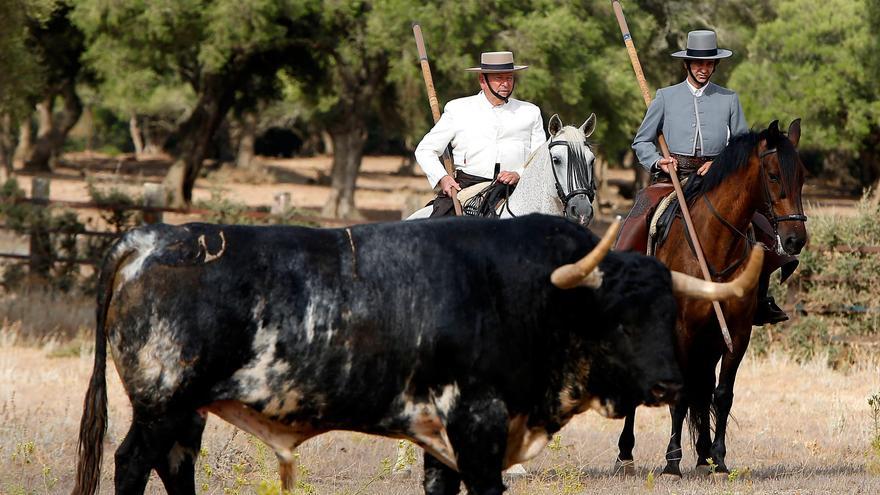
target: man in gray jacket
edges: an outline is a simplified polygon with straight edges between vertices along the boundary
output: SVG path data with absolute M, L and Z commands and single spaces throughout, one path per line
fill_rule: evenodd
M 716 35 L 713 31 L 699 30 L 688 33 L 687 49 L 672 53 L 673 58 L 682 59 L 687 76 L 684 82 L 658 90 L 631 145 L 641 165 L 651 172 L 652 184 L 669 182 L 669 166 L 678 171 L 679 177 L 684 178 L 694 173 L 704 175 L 711 165 L 714 157 L 720 153 L 731 137 L 748 131 L 748 126 L 737 94 L 733 91 L 710 82 L 720 60 L 732 56 L 732 51 L 717 47 Z M 672 189 L 654 186 L 641 192 L 622 230 L 616 246 L 617 250 L 634 250 L 643 252 L 648 241 L 646 219 L 656 203 Z M 770 274 L 777 268 L 783 267 L 783 278 L 787 278 L 798 264 L 796 258 L 788 256 L 781 258 L 767 252 L 764 271 L 759 283 L 758 305 L 754 325 L 780 322 L 789 318 L 767 294 Z M 670 158 L 663 158 L 655 144 L 660 132 L 664 135 L 671 154 Z M 769 221 L 757 214 L 754 223 L 760 241 L 762 227 L 769 228 Z
M 730 137 L 748 131 L 748 126 L 737 94 L 733 91 L 710 82 L 719 60 L 731 56 L 731 51 L 717 48 L 714 31 L 691 31 L 688 36 L 688 49 L 672 53 L 673 57 L 683 59 L 687 75 L 686 80 L 678 84 L 658 90 L 635 137 L 632 145 L 642 166 L 650 170 L 657 180 L 668 174 L 668 167 L 672 166 L 685 176 L 695 171 L 702 176 L 711 164 L 712 159 L 726 146 Z M 661 130 L 664 135 L 672 156 L 668 159 L 663 159 L 654 142 Z

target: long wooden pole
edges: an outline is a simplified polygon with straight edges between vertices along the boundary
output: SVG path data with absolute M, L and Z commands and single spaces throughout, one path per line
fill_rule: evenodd
M 652 100 L 645 77 L 620 4 L 619 0 L 612 0 L 612 5 L 620 27 L 626 47 L 646 105 L 650 106 Z M 669 167 L 669 172 L 688 232 L 694 247 L 704 280 L 712 281 L 699 239 L 697 237 L 677 173 L 673 167 Z M 719 302 L 713 300 L 713 307 L 726 345 L 729 351 L 733 353 L 733 347 L 727 324 Z M 669 159 L 670 153 L 665 139 L 661 131 L 658 135 L 658 142 L 664 157 Z
M 435 125 L 439 120 L 441 115 L 439 103 L 434 86 L 430 67 L 420 26 L 418 23 L 413 23 L 412 27 L 417 47 L 418 53 L 433 119 Z M 442 159 L 443 164 L 447 174 L 454 177 L 454 168 L 451 157 L 448 152 L 444 152 Z M 457 191 L 453 188 L 450 195 L 453 202 L 454 209 L 456 216 L 462 216 L 462 211 L 461 205 L 457 197 Z

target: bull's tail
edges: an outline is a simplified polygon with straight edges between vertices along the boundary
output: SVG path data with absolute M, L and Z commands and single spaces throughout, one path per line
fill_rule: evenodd
M 107 429 L 106 353 L 107 343 L 105 324 L 107 313 L 113 290 L 112 284 L 116 270 L 129 253 L 118 253 L 119 241 L 112 246 L 102 268 L 97 291 L 95 360 L 92 374 L 84 402 L 84 408 L 81 420 L 77 454 L 78 460 L 75 485 L 72 495 L 93 495 L 98 488 L 103 454 L 103 439 Z

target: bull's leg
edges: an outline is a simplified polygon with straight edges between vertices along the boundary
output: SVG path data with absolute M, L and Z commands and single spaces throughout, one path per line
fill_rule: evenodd
M 201 441 L 206 421 L 204 417 L 193 411 L 188 417 L 183 419 L 176 425 L 174 441 L 168 453 L 160 459 L 156 469 L 169 495 L 195 495 L 195 464 L 201 445 Z
M 634 427 L 635 407 L 631 411 L 626 414 L 624 426 L 618 441 L 619 453 L 614 466 L 614 473 L 627 476 L 635 474 L 633 451 L 635 439 L 634 434 Z
M 115 455 L 115 486 L 117 494 L 142 494 L 148 481 L 150 471 L 159 464 L 158 460 L 169 452 L 174 442 L 174 431 L 164 419 L 152 417 L 145 418 L 135 412 L 130 429 Z
M 460 492 L 461 478 L 460 474 L 447 466 L 430 454 L 424 453 L 424 476 L 423 485 L 426 495 L 456 495 Z
M 470 495 L 501 495 L 505 490 L 502 478 L 502 471 L 507 444 L 508 415 L 506 406 L 501 400 L 489 397 L 470 398 L 466 400 L 463 395 L 447 421 L 447 430 L 450 441 L 456 453 L 458 469 Z
M 687 398 L 683 397 L 670 407 L 671 422 L 672 424 L 670 440 L 666 452 L 666 460 L 667 462 L 662 474 L 681 477 L 680 463 L 682 456 L 682 431 L 685 418 L 687 414 L 688 407 Z
M 725 354 L 722 360 L 718 383 L 714 393 L 714 403 L 716 418 L 715 438 L 711 448 L 711 454 L 716 466 L 716 472 L 725 473 L 729 472 L 725 462 L 726 452 L 726 428 L 734 396 L 733 389 L 738 367 L 741 362 L 744 352 L 733 355 Z M 745 344 L 740 348 L 745 349 Z

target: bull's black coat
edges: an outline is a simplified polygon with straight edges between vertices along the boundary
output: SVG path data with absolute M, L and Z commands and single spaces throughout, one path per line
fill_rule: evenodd
M 455 454 L 458 473 L 426 454 L 426 492 L 457 493 L 460 479 L 476 494 L 501 493 L 510 418 L 526 417 L 527 426 L 549 437 L 576 413 L 600 402 L 607 413 L 616 414 L 642 402 L 656 403 L 681 381 L 673 356 L 672 333 L 676 312 L 669 271 L 655 260 L 639 255 L 610 253 L 601 264 L 602 288 L 562 290 L 550 285 L 550 272 L 581 257 L 597 244 L 594 234 L 561 218 L 535 215 L 512 220 L 451 219 L 370 225 L 330 230 L 289 227 L 253 227 L 198 224 L 144 227 L 126 235 L 111 249 L 103 267 L 99 297 L 96 368 L 87 398 L 81 437 L 82 456 L 77 490 L 88 492 L 94 484 L 94 462 L 106 419 L 103 377 L 105 335 L 134 410 L 133 426 L 117 454 L 117 491 L 142 492 L 151 468 L 156 468 L 170 492 L 193 493 L 193 467 L 205 419 L 197 411 L 221 400 L 239 401 L 276 422 L 297 425 L 314 434 L 338 428 L 413 439 L 412 415 L 405 412 L 406 403 L 436 403 L 441 392 L 454 383 L 456 393 L 437 410 Z

